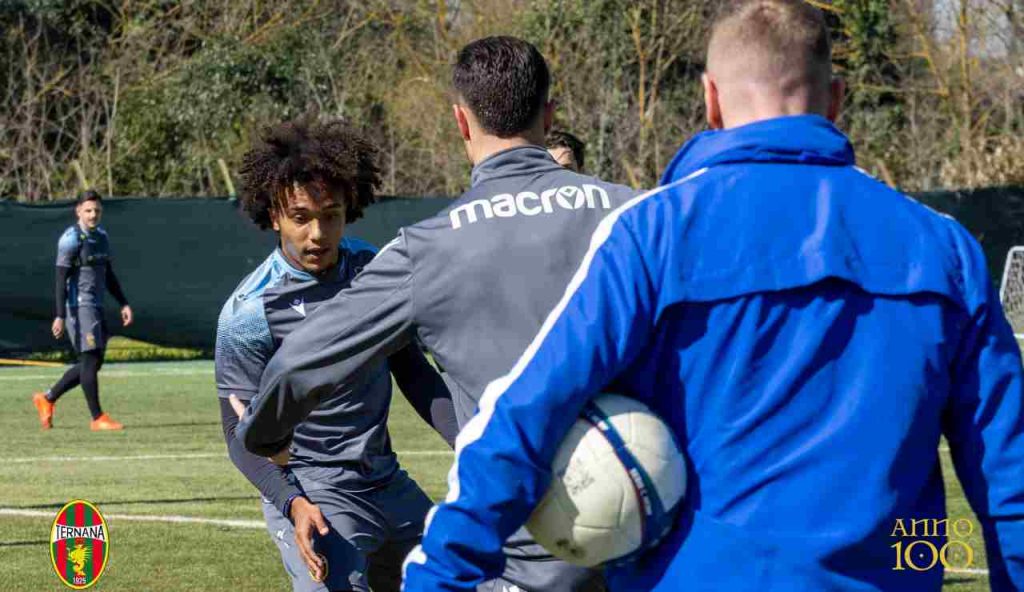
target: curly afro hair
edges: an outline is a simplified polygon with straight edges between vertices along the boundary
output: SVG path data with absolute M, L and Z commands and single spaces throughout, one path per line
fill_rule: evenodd
M 263 229 L 272 228 L 272 210 L 286 199 L 289 191 L 298 184 L 315 196 L 322 196 L 326 188 L 342 188 L 347 222 L 355 221 L 362 216 L 363 209 L 376 200 L 375 191 L 381 184 L 380 170 L 376 164 L 377 148 L 346 122 L 341 120 L 319 123 L 314 112 L 299 118 L 266 128 L 251 150 L 244 154 L 240 171 L 243 183 L 240 198 L 244 209 L 254 223 Z

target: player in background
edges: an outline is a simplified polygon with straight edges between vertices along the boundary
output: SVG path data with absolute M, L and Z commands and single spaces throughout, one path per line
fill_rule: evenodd
M 585 144 L 573 134 L 562 130 L 552 130 L 547 135 L 545 144 L 549 153 L 556 162 L 562 166 L 579 173 L 584 169 L 585 149 Z
M 547 489 L 553 455 L 585 403 L 608 385 L 646 403 L 670 424 L 689 458 L 687 498 L 666 541 L 633 562 L 607 570 L 611 590 L 727 590 L 940 591 L 943 565 L 931 562 L 924 543 L 897 558 L 895 543 L 917 543 L 918 538 L 900 538 L 899 521 L 943 521 L 946 513 L 938 442 L 945 434 L 961 482 L 983 530 L 993 591 L 1024 590 L 1024 399 L 1020 353 L 994 291 L 981 247 L 964 228 L 859 171 L 848 139 L 833 126 L 842 98 L 842 84 L 832 79 L 828 30 L 822 12 L 801 0 L 746 0 L 729 4 L 713 25 L 704 84 L 708 123 L 716 130 L 698 135 L 679 152 L 663 178 L 664 185 L 610 214 L 594 235 L 591 249 L 541 329 L 507 374 L 487 386 L 478 413 L 460 434 L 448 498 L 434 513 L 423 543 L 407 564 L 405 591 L 467 590 L 501 569 L 497 544 L 524 522 Z M 944 531 L 928 543 L 943 547 Z
M 306 394 L 311 389 L 332 389 L 356 379 L 368 366 L 420 337 L 446 372 L 460 422 L 469 421 L 486 384 L 506 371 L 539 328 L 586 251 L 590 234 L 605 215 L 637 194 L 632 189 L 573 172 L 555 163 L 543 145 L 554 111 L 548 99 L 549 73 L 545 60 L 533 45 L 512 37 L 490 37 L 471 42 L 460 51 L 453 69 L 454 116 L 472 166 L 471 187 L 441 214 L 402 230 L 347 289 L 325 304 L 284 343 L 266 369 L 253 414 L 239 427 L 248 448 L 266 455 L 279 451 L 279 443 L 316 405 Z M 601 590 L 599 574 L 554 559 L 522 530 L 510 538 L 503 557 L 495 558 L 493 576 L 502 576 L 479 587 L 484 591 L 564 592 Z
M 284 467 L 246 451 L 234 434 L 239 415 L 256 392 L 264 367 L 281 343 L 326 301 L 346 286 L 375 255 L 374 246 L 344 235 L 346 224 L 355 221 L 372 201 L 380 180 L 375 148 L 348 125 L 340 121 L 317 123 L 313 114 L 270 128 L 244 157 L 242 205 L 254 223 L 279 233 L 279 247 L 242 281 L 221 310 L 217 331 L 215 369 L 224 433 L 232 462 L 261 491 L 267 525 L 296 591 L 398 590 L 402 558 L 418 542 L 431 501 L 400 466 L 392 449 L 387 426 L 393 374 L 401 390 L 419 414 L 451 444 L 457 431 L 451 399 L 444 383 L 413 343 L 370 365 L 359 382 L 345 388 L 311 388 L 303 394 L 317 401 L 311 414 L 291 437 L 277 443 L 284 454 L 275 459 Z
M 99 225 L 102 215 L 102 198 L 96 191 L 88 190 L 78 196 L 75 209 L 77 223 L 67 228 L 58 241 L 56 264 L 56 315 L 50 328 L 54 338 L 58 339 L 66 332 L 73 348 L 79 355 L 76 363 L 47 391 L 34 393 L 32 398 L 43 430 L 52 428 L 56 401 L 68 391 L 80 385 L 85 395 L 91 416 L 90 428 L 94 431 L 121 430 L 124 426 L 102 411 L 99 396 L 98 373 L 103 364 L 105 349 L 109 336 L 104 318 L 103 297 L 108 290 L 121 306 L 120 313 L 123 326 L 131 325 L 133 314 L 113 268 L 108 234 Z

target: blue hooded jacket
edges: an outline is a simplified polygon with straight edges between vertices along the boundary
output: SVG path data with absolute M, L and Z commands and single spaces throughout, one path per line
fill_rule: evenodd
M 501 570 L 500 542 L 523 523 L 547 490 L 554 453 L 584 404 L 601 390 L 614 390 L 644 401 L 670 425 L 688 457 L 687 493 L 668 538 L 635 561 L 608 569 L 612 590 L 844 590 L 940 590 L 944 564 L 966 568 L 967 531 L 982 529 L 993 591 L 1024 589 L 1024 399 L 1020 352 L 994 292 L 980 246 L 959 224 L 892 190 L 856 168 L 850 142 L 831 123 L 813 115 L 768 120 L 695 137 L 672 161 L 660 187 L 618 208 L 602 222 L 579 269 L 533 341 L 509 373 L 487 386 L 477 414 L 459 435 L 448 497 L 435 511 L 421 546 L 407 560 L 405 590 L 467 590 Z M 948 523 L 946 515 L 939 441 L 944 434 L 960 481 L 981 524 Z

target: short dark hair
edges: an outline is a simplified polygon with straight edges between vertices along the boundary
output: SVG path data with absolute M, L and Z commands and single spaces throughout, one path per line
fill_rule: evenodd
M 570 150 L 577 165 L 581 170 L 584 166 L 585 150 L 585 146 L 584 142 L 574 135 L 564 130 L 553 130 L 546 136 L 546 147 L 550 149 L 553 148 L 566 148 Z
M 93 189 L 89 189 L 82 192 L 77 195 L 76 200 L 76 206 L 84 203 L 90 201 L 94 201 L 102 204 L 102 198 L 100 193 Z
M 264 230 L 272 226 L 272 210 L 296 184 L 309 190 L 312 197 L 324 195 L 324 190 L 336 187 L 343 188 L 346 221 L 351 222 L 361 217 L 364 208 L 376 200 L 375 190 L 381 185 L 380 170 L 376 164 L 377 148 L 344 120 L 335 120 L 322 123 L 318 122 L 315 114 L 311 113 L 267 128 L 243 157 L 240 171 L 243 182 L 240 197 L 243 207 L 254 223 Z
M 461 49 L 453 69 L 453 84 L 455 91 L 477 118 L 484 130 L 501 138 L 516 136 L 531 127 L 547 102 L 550 83 L 550 75 L 546 62 L 536 47 L 524 40 L 508 36 L 494 36 L 473 41 Z

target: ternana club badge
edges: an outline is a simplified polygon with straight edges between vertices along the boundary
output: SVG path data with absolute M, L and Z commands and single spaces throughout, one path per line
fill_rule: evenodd
M 82 500 L 71 500 L 58 512 L 51 529 L 50 548 L 52 564 L 58 576 L 65 585 L 76 590 L 89 588 L 100 578 L 107 564 L 109 548 L 109 535 L 105 521 L 99 511 L 92 503 Z

